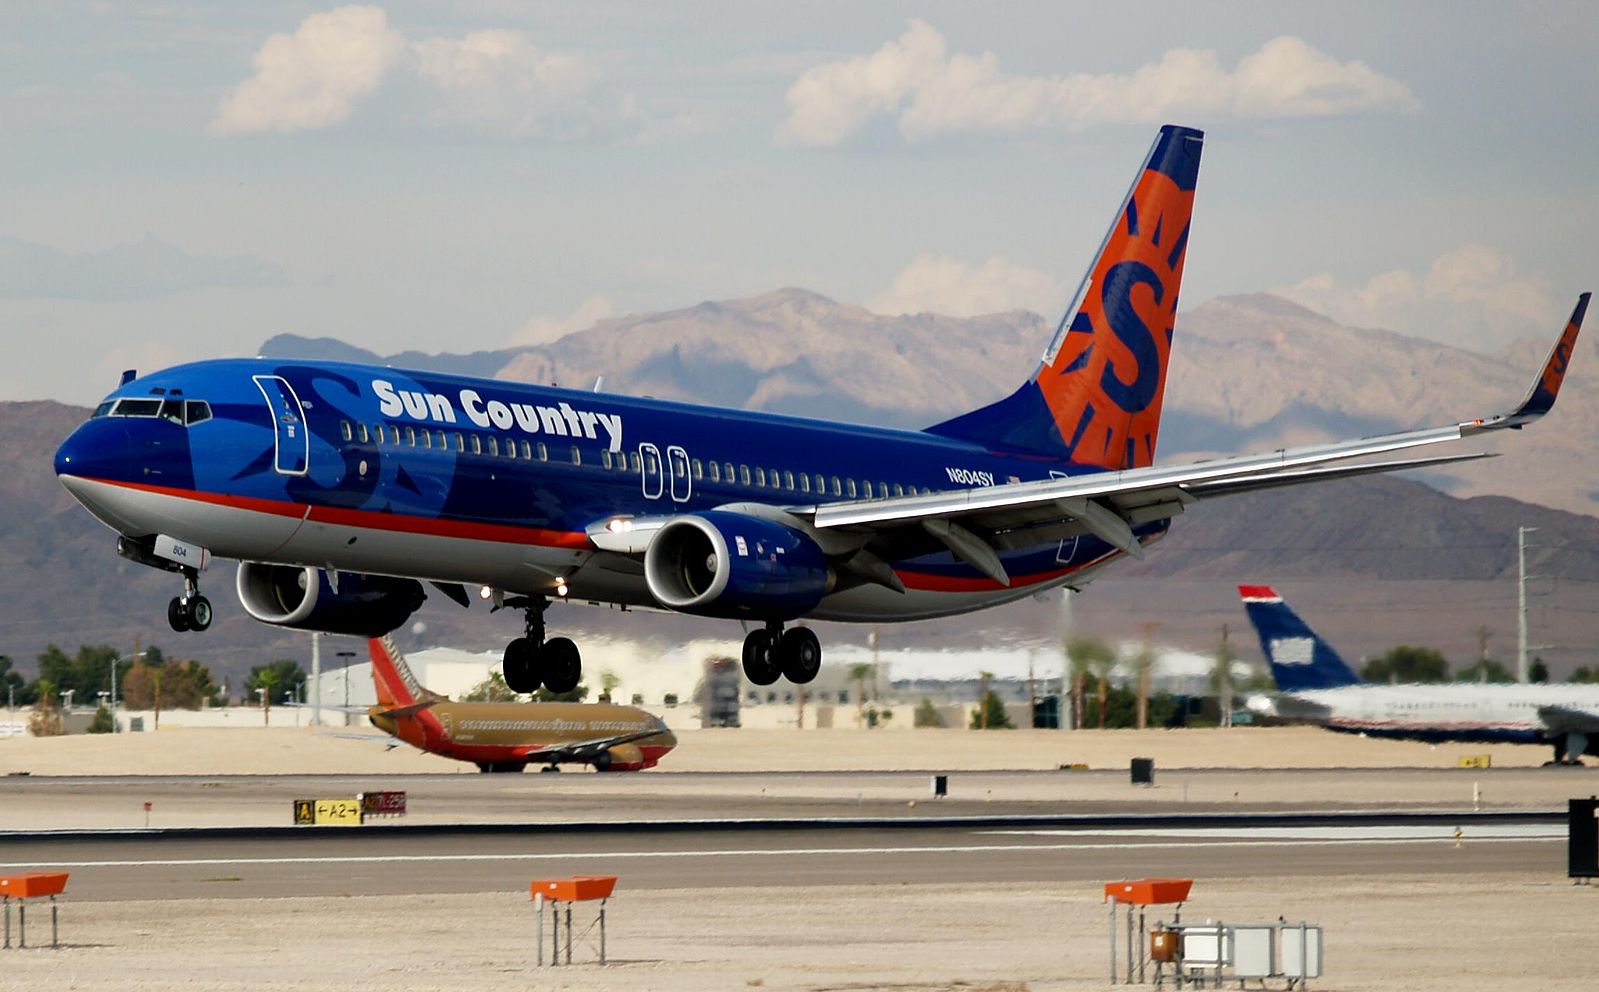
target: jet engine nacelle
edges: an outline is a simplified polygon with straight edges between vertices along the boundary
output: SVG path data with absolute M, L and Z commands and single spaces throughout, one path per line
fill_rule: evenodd
M 238 567 L 236 584 L 239 600 L 248 614 L 260 622 L 291 628 L 367 637 L 381 636 L 401 626 L 421 605 L 426 597 L 421 585 L 413 580 L 340 572 L 336 592 L 323 571 L 317 568 L 245 562 Z
M 793 619 L 808 613 L 831 588 L 834 576 L 819 546 L 806 534 L 774 521 L 723 511 L 710 511 L 671 519 L 654 535 L 645 554 L 645 573 L 649 591 L 662 605 L 682 612 L 729 618 Z
M 595 756 L 591 763 L 596 771 L 637 771 L 645 767 L 645 759 L 642 751 L 637 745 L 625 743 L 613 746 Z

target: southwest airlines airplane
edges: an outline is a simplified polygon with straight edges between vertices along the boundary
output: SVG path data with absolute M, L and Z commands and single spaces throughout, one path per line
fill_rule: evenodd
M 1281 692 L 1251 708 L 1345 732 L 1432 742 L 1520 743 L 1553 745 L 1555 763 L 1579 764 L 1583 753 L 1599 754 L 1599 685 L 1493 684 L 1465 683 L 1384 685 L 1367 683 L 1268 586 L 1239 586 L 1239 592 Z
M 1473 453 L 1346 462 L 1519 427 L 1545 414 L 1555 402 L 1589 296 L 1584 293 L 1527 398 L 1507 414 L 1426 429 L 1181 465 L 1153 465 L 1203 140 L 1201 131 L 1165 125 L 1139 168 L 1084 281 L 1033 372 L 1012 395 L 919 433 L 359 364 L 253 359 L 202 361 L 124 381 L 60 447 L 54 464 L 62 484 L 117 533 L 122 556 L 181 575 L 184 589 L 167 610 L 173 628 L 205 630 L 212 618 L 198 578 L 212 556 L 238 560 L 236 593 L 251 617 L 275 625 L 373 637 L 397 628 L 424 601 L 423 581 L 465 606 L 472 586 L 495 605 L 522 609 L 526 631 L 504 649 L 504 677 L 514 691 L 569 691 L 581 677 L 579 650 L 567 637 L 546 638 L 545 608 L 561 598 L 676 611 L 745 622 L 743 668 L 752 683 L 810 682 L 821 664 L 821 643 L 801 618 L 877 623 L 962 614 L 1061 586 L 1079 587 L 1113 559 L 1141 556 L 1189 503 L 1214 496 L 1481 457 Z
M 542 764 L 558 769 L 560 763 L 588 763 L 599 771 L 635 771 L 654 767 L 678 742 L 662 720 L 637 708 L 603 703 L 523 703 L 455 702 L 420 685 L 393 638 L 386 635 L 368 640 L 377 701 L 368 711 L 369 720 L 379 729 L 425 752 L 477 764 L 482 772 L 520 772 L 529 764 Z

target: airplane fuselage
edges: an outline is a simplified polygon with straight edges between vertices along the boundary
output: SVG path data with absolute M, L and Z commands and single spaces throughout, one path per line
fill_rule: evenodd
M 371 707 L 369 717 L 375 726 L 422 751 L 498 769 L 530 763 L 553 763 L 561 758 L 594 762 L 593 756 L 575 759 L 560 750 L 599 738 L 634 738 L 606 750 L 604 770 L 626 771 L 652 768 L 677 745 L 676 737 L 658 719 L 635 707 L 580 703 L 482 703 L 441 701 L 409 715 L 390 715 L 393 709 L 382 704 Z
M 1599 712 L 1599 686 L 1575 685 L 1450 683 L 1403 685 L 1364 684 L 1279 694 L 1273 698 L 1277 715 L 1313 723 L 1338 731 L 1418 741 L 1533 744 L 1548 743 L 1555 738 L 1546 721 L 1550 711 Z
M 636 561 L 595 549 L 586 528 L 611 518 L 692 513 L 732 505 L 814 505 L 1047 479 L 1091 470 L 1028 453 L 1010 453 L 934 435 L 507 382 L 340 363 L 242 359 L 193 363 L 140 378 L 119 387 L 61 448 L 55 465 L 64 484 L 100 519 L 127 537 L 165 534 L 224 558 L 475 585 L 535 596 L 561 589 L 572 600 L 656 606 Z M 944 550 L 915 545 L 889 563 L 906 591 L 861 583 L 828 594 L 809 615 L 823 619 L 882 622 L 945 615 L 990 606 L 1071 581 L 1121 553 L 1085 533 L 1001 553 L 1011 584 L 1002 586 Z M 1165 533 L 1164 518 L 1135 528 L 1145 543 Z M 203 401 L 207 416 L 176 415 Z

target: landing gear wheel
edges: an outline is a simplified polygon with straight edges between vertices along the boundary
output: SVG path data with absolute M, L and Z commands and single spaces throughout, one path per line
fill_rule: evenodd
M 508 688 L 519 694 L 528 694 L 538 690 L 540 682 L 534 670 L 534 651 L 532 643 L 525 638 L 516 638 L 509 643 L 504 652 L 502 666 L 504 679 Z
M 742 663 L 745 676 L 753 685 L 766 686 L 773 684 L 780 675 L 780 668 L 773 656 L 776 639 L 769 630 L 763 628 L 748 632 L 744 642 L 742 656 Z
M 189 615 L 182 598 L 175 597 L 168 602 L 167 617 L 170 627 L 176 632 L 187 632 L 190 628 Z
M 211 626 L 213 615 L 212 607 L 208 599 L 202 595 L 197 595 L 187 602 L 186 609 L 188 624 L 190 629 L 197 632 L 205 631 Z
M 557 637 L 546 641 L 540 653 L 540 663 L 544 683 L 551 693 L 560 694 L 572 692 L 581 680 L 581 659 L 577 646 L 569 638 Z
M 821 667 L 822 651 L 817 635 L 808 628 L 796 627 L 784 632 L 777 644 L 775 653 L 783 675 L 789 682 L 800 685 L 807 684 L 815 679 Z

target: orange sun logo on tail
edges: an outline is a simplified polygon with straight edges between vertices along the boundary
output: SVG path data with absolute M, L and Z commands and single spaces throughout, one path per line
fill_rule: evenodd
M 1154 457 L 1184 260 L 1188 243 L 1201 139 L 1199 132 L 1178 128 L 1164 128 L 1145 168 L 1129 196 L 1079 294 L 1078 306 L 1063 323 L 1036 379 L 1073 461 L 1110 469 L 1148 466 Z

